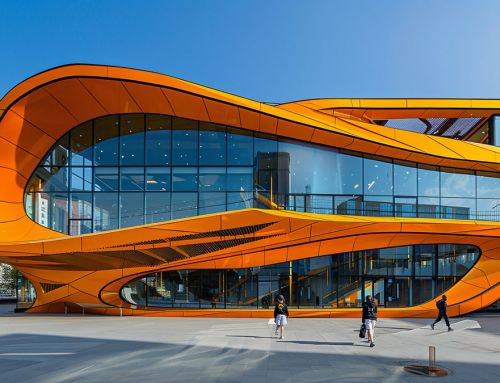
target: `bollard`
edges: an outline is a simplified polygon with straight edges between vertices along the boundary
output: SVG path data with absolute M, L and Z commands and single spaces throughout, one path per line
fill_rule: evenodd
M 436 353 L 435 346 L 429 346 L 429 369 L 432 369 L 436 367 Z

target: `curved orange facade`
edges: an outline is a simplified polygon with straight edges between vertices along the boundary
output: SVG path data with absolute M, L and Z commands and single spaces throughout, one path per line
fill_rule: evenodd
M 0 102 L 0 256 L 0 261 L 13 265 L 34 284 L 38 298 L 29 311 L 64 311 L 65 306 L 73 304 L 94 305 L 93 312 L 118 313 L 118 306 L 130 315 L 270 316 L 263 310 L 167 310 L 132 306 L 120 297 L 120 289 L 132 279 L 157 271 L 177 269 L 222 269 L 260 266 L 336 253 L 406 245 L 451 243 L 476 245 L 481 251 L 480 258 L 469 272 L 447 292 L 451 315 L 460 315 L 488 306 L 500 298 L 500 223 L 494 222 L 407 218 L 359 217 L 251 209 L 203 216 L 80 236 L 68 236 L 38 225 L 25 214 L 24 193 L 28 179 L 55 142 L 71 129 L 86 121 L 110 114 L 135 113 L 158 113 L 226 125 L 369 154 L 433 165 L 493 172 L 500 172 L 500 148 L 400 130 L 373 124 L 372 119 L 403 118 L 442 115 L 452 119 L 467 116 L 488 117 L 500 111 L 500 100 L 314 100 L 271 106 L 159 74 L 116 67 L 85 65 L 72 65 L 53 69 L 31 77 L 11 90 Z M 435 304 L 431 301 L 415 307 L 381 309 L 381 316 L 434 316 Z M 294 316 L 359 316 L 359 310 L 348 309 L 292 310 Z M 184 259 L 169 258 L 165 249 L 197 244 L 199 250 L 192 254 L 185 252 Z M 218 248 L 210 246 L 215 241 L 241 240 L 230 246 Z M 240 229 L 251 225 L 262 225 L 251 234 Z M 44 291 L 43 284 L 64 286 L 50 291 Z M 98 308 L 107 304 L 116 308 Z

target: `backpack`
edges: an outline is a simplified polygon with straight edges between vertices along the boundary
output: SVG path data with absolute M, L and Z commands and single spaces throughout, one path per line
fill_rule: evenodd
M 440 300 L 436 302 L 436 306 L 439 311 L 441 311 L 445 309 L 445 304 L 443 300 Z

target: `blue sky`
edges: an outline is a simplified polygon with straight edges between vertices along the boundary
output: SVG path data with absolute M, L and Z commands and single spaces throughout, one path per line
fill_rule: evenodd
M 349 1 L 333 0 L 297 1 L 273 0 L 191 0 L 137 1 L 115 0 L 30 1 L 4 0 L 0 9 L 1 19 L 2 53 L 0 57 L 0 97 L 21 80 L 45 69 L 68 63 L 94 63 L 132 67 L 160 72 L 260 101 L 281 102 L 320 97 L 413 97 L 500 98 L 500 2 L 496 0 L 422 0 L 418 1 L 384 0 Z

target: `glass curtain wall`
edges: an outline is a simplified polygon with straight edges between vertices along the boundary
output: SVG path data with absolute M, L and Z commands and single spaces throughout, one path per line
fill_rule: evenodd
M 381 307 L 406 307 L 421 304 L 441 294 L 452 286 L 472 267 L 479 257 L 479 249 L 470 245 L 443 244 L 439 245 L 416 245 L 337 254 L 260 267 L 241 269 L 209 270 L 177 270 L 154 273 L 131 282 L 123 288 L 121 294 L 124 299 L 132 304 L 176 308 L 272 308 L 277 295 L 282 294 L 291 307 L 341 308 L 346 307 L 360 307 L 366 295 L 373 295 Z
M 500 174 L 431 166 L 361 154 L 215 124 L 162 115 L 140 114 L 107 116 L 79 125 L 59 140 L 31 177 L 26 189 L 25 207 L 28 214 L 35 221 L 54 230 L 75 235 L 127 227 L 193 216 L 254 207 L 272 209 L 282 208 L 297 211 L 329 214 L 493 220 L 500 220 Z

